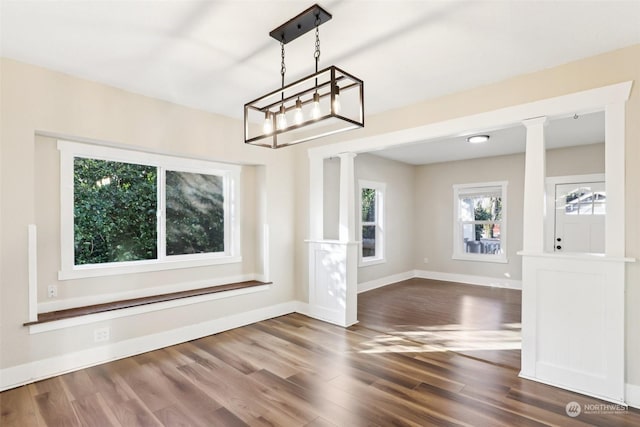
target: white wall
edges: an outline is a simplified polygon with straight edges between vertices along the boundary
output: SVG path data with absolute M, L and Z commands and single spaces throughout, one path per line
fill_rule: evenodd
M 0 64 L 1 143 L 1 165 L 0 248 L 2 255 L 0 267 L 0 368 L 4 369 L 70 353 L 94 349 L 93 329 L 108 325 L 111 329 L 111 345 L 157 334 L 291 301 L 295 294 L 293 278 L 295 201 L 293 152 L 289 150 L 272 150 L 244 145 L 242 138 L 242 122 L 187 108 L 4 58 Z M 242 179 L 244 213 L 242 217 L 243 262 L 236 264 L 64 281 L 56 280 L 60 263 L 58 154 L 53 139 L 39 136 L 38 132 L 63 134 L 70 138 L 86 138 L 169 154 L 244 164 Z M 271 256 L 268 269 L 274 285 L 267 291 L 127 317 L 31 335 L 23 323 L 28 321 L 27 225 L 36 224 L 38 228 L 39 301 L 49 301 L 42 289 L 49 284 L 58 284 L 59 300 L 195 281 L 218 281 L 222 279 L 262 273 L 260 239 L 263 221 L 268 224 L 270 233 L 269 252 L 278 256 Z

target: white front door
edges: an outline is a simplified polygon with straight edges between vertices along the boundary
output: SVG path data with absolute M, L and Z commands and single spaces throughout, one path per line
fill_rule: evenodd
M 592 253 L 604 253 L 605 232 L 606 196 L 604 181 L 597 182 L 585 182 L 562 184 L 555 184 L 555 219 L 553 252 Z

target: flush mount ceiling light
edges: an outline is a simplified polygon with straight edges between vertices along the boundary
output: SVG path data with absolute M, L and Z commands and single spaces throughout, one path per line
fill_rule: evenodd
M 364 126 L 363 81 L 334 66 L 318 71 L 320 52 L 319 26 L 333 17 L 318 5 L 314 5 L 297 16 L 270 32 L 270 36 L 281 43 L 281 88 L 244 105 L 244 143 L 272 148 L 278 148 L 303 142 Z M 284 45 L 315 28 L 315 73 L 289 84 L 285 86 L 285 54 Z
M 466 141 L 473 144 L 482 143 L 487 141 L 491 138 L 490 137 L 489 135 L 475 135 L 467 137 Z

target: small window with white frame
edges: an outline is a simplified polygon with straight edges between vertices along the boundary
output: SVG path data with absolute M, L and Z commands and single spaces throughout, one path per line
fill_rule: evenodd
M 454 203 L 453 259 L 507 263 L 506 251 L 507 215 L 507 181 L 495 182 L 453 185 Z
M 61 162 L 61 269 L 59 276 L 60 280 L 210 265 L 223 263 L 240 262 L 238 200 L 240 166 L 104 146 L 58 140 Z
M 370 265 L 385 262 L 384 251 L 384 202 L 386 185 L 383 183 L 370 181 L 360 180 L 359 187 L 361 244 L 360 259 L 360 266 Z

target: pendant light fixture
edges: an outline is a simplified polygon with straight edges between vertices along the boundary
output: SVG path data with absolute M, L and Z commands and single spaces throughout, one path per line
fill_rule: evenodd
M 364 86 L 363 81 L 334 66 L 318 70 L 320 51 L 319 26 L 333 17 L 318 5 L 314 5 L 297 16 L 270 32 L 270 36 L 277 40 L 281 46 L 281 88 L 244 105 L 244 143 L 272 148 L 278 148 L 303 142 L 364 126 Z M 315 27 L 315 73 L 289 84 L 285 86 L 285 44 L 314 29 Z

